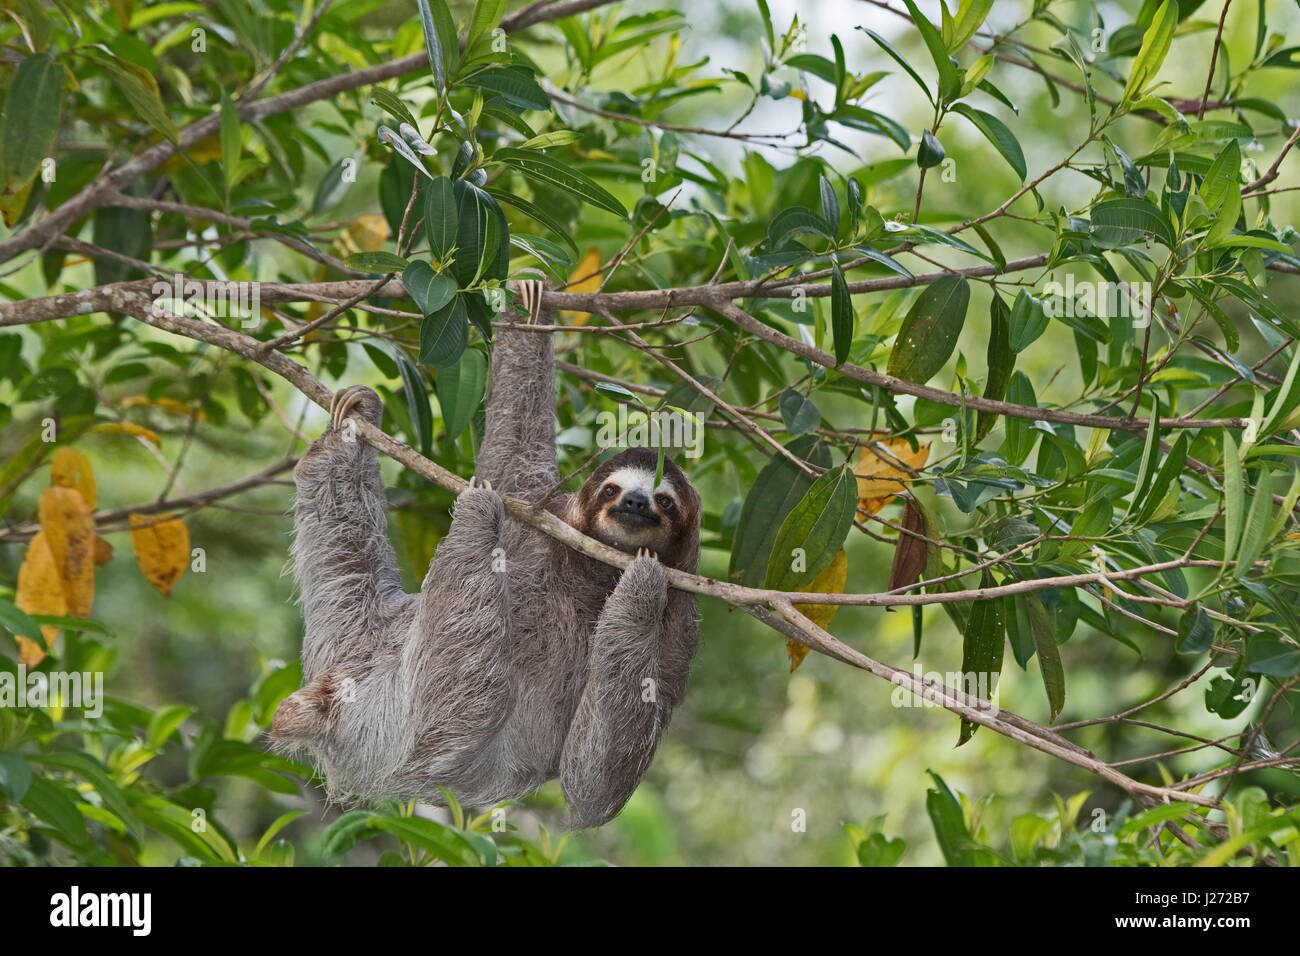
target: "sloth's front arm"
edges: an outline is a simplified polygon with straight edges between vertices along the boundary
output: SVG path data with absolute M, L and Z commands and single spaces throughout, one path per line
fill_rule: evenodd
M 604 606 L 590 640 L 586 684 L 563 747 L 560 777 L 574 828 L 600 826 L 616 815 L 627 801 L 650 763 L 674 707 L 683 695 L 698 636 L 694 595 L 668 589 L 666 568 L 655 558 L 641 554 L 627 568 Z

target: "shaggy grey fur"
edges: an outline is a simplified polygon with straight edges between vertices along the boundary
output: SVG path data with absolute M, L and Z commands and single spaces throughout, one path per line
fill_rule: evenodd
M 695 595 L 667 588 L 665 563 L 641 555 L 621 574 L 504 515 L 498 492 L 536 501 L 560 480 L 555 453 L 554 365 L 549 334 L 504 328 L 496 340 L 484 440 L 473 485 L 458 497 L 450 530 L 438 547 L 418 596 L 404 593 L 386 531 L 383 490 L 376 453 L 343 422 L 313 443 L 297 466 L 294 559 L 305 622 L 302 689 L 284 700 L 275 716 L 271 738 L 276 747 L 305 755 L 323 769 L 332 799 L 395 797 L 443 802 L 436 785 L 446 786 L 468 806 L 488 806 L 523 795 L 559 775 L 575 829 L 603 824 L 620 811 L 650 762 L 672 710 L 683 695 L 698 637 Z M 670 565 L 693 572 L 698 557 L 699 496 L 685 475 L 669 460 L 664 470 L 681 507 L 654 508 L 658 524 L 642 532 L 640 543 Z M 602 510 L 622 500 L 617 490 L 599 494 L 613 470 L 626 464 L 654 470 L 655 452 L 633 448 L 603 465 L 576 495 L 557 495 L 544 507 L 598 538 L 611 520 Z M 353 387 L 351 412 L 379 425 L 383 407 L 373 390 Z

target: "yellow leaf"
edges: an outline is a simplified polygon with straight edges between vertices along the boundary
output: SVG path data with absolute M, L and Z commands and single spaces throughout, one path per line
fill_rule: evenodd
M 11 227 L 15 224 L 25 208 L 36 179 L 35 173 L 24 185 L 12 192 L 6 190 L 0 193 L 0 216 L 6 225 Z
M 163 514 L 148 516 L 132 513 L 130 519 L 133 549 L 138 563 L 148 582 L 166 596 L 170 595 L 173 586 L 184 571 L 190 558 L 190 544 L 188 530 L 182 520 Z
M 42 493 L 38 506 L 40 521 L 66 599 L 67 613 L 80 618 L 89 615 L 94 593 L 94 520 L 84 498 L 74 488 L 50 487 Z
M 36 534 L 29 543 L 22 565 L 19 569 L 15 605 L 28 614 L 66 616 L 68 609 L 60 575 L 49 547 L 45 531 Z M 52 646 L 60 631 L 59 627 L 44 625 L 42 629 L 42 641 L 33 640 L 37 635 L 17 636 L 21 662 L 29 668 L 38 665 L 45 656 L 47 648 Z
M 847 575 L 847 558 L 845 550 L 841 548 L 829 564 L 805 590 L 811 592 L 829 594 L 843 594 Z M 823 629 L 828 628 L 838 609 L 839 605 L 829 604 L 797 604 L 795 608 Z M 791 661 L 791 672 L 796 669 L 809 652 L 809 648 L 791 639 L 787 639 L 787 653 Z
M 914 453 L 906 439 L 898 438 L 878 438 L 861 448 L 855 472 L 858 484 L 859 507 L 873 515 L 880 510 L 913 480 L 913 473 L 923 467 L 928 458 L 930 444 L 920 443 Z
M 593 246 L 586 254 L 569 278 L 564 291 L 574 293 L 591 293 L 599 290 L 603 277 L 600 271 L 601 259 L 599 250 Z M 562 319 L 572 325 L 583 326 L 589 321 L 589 313 L 565 310 L 560 313 Z
M 119 402 L 120 407 L 124 408 L 142 405 L 150 405 L 173 414 L 188 417 L 195 414 L 194 406 L 163 395 L 153 400 L 144 395 L 124 397 Z M 202 410 L 198 410 L 196 418 L 200 421 L 206 421 L 206 416 Z
M 152 430 L 131 422 L 122 422 L 118 423 L 106 423 L 94 426 L 90 431 L 94 432 L 116 434 L 122 434 L 141 437 L 151 442 L 157 447 L 161 447 L 160 437 Z
M 83 453 L 69 446 L 63 446 L 56 450 L 51 459 L 51 484 L 58 487 L 75 488 L 79 493 L 92 511 L 96 507 L 97 493 L 92 467 Z
M 384 250 L 389 234 L 387 220 L 382 214 L 369 214 L 361 216 L 351 223 L 338 237 L 337 244 L 344 253 L 349 254 L 360 252 L 372 252 Z

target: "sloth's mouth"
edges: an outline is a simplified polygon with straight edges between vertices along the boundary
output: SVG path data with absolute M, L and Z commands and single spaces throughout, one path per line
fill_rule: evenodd
M 613 518 L 623 524 L 638 528 L 646 528 L 658 525 L 661 521 L 657 515 L 649 514 L 629 508 L 616 507 L 609 509 L 608 514 Z

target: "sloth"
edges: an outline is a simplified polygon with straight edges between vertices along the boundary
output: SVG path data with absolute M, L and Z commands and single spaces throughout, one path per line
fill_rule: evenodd
M 330 425 L 295 466 L 295 538 L 291 552 L 304 616 L 303 687 L 280 702 L 270 736 L 276 749 L 308 758 L 322 771 L 331 800 L 417 798 L 443 805 L 442 787 L 468 806 L 483 807 L 518 798 L 559 776 L 574 830 L 604 824 L 620 811 L 650 763 L 673 709 L 682 697 L 699 637 L 696 596 L 667 586 L 667 568 L 695 571 L 699 550 L 700 498 L 687 476 L 667 457 L 657 485 L 658 451 L 632 448 L 602 463 L 576 494 L 557 494 L 540 505 L 578 530 L 636 557 L 621 573 L 504 514 L 500 493 L 539 503 L 562 482 L 556 458 L 554 364 L 549 332 L 502 327 L 494 345 L 484 438 L 471 484 L 456 498 L 450 530 L 440 542 L 418 594 L 405 593 L 386 530 L 384 493 L 376 451 L 355 436 L 351 416 L 381 424 L 380 396 L 362 385 L 339 390 L 332 401 Z M 542 317 L 540 281 L 516 282 L 533 325 Z

